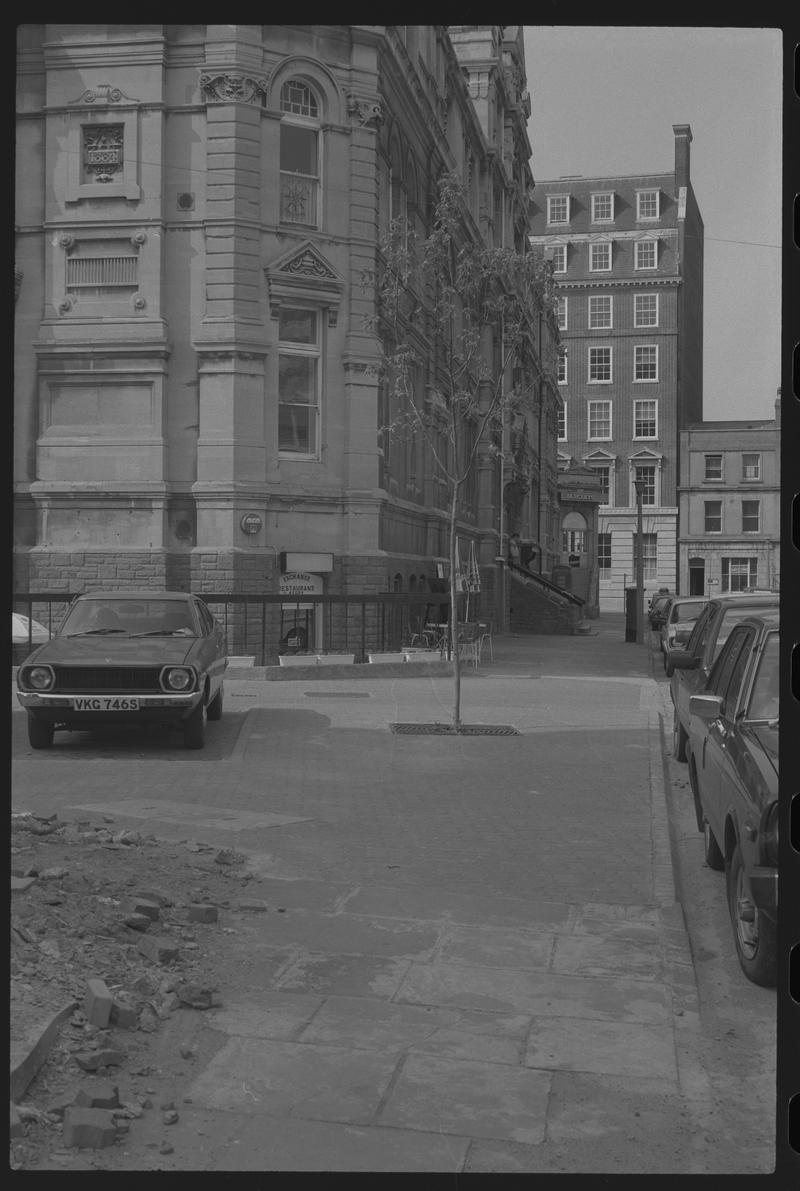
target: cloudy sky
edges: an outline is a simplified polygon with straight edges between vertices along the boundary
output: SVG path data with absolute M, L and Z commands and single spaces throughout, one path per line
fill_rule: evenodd
M 780 381 L 782 89 L 782 32 L 776 28 L 729 28 L 525 26 L 526 71 L 533 109 L 529 127 L 534 178 L 541 182 L 569 174 L 594 176 L 672 171 L 674 163 L 673 124 L 688 123 L 692 128 L 691 180 L 705 226 L 704 327 L 704 419 L 771 418 Z

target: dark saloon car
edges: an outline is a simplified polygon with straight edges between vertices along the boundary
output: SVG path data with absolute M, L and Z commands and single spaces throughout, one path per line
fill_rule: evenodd
M 36 749 L 51 747 L 55 729 L 90 730 L 123 722 L 137 724 L 160 723 L 180 728 L 187 748 L 198 749 L 204 746 L 206 719 L 219 720 L 223 705 L 223 677 L 227 663 L 225 633 L 202 600 L 188 593 L 117 591 L 80 595 L 71 605 L 54 637 L 31 653 L 17 671 L 17 697 L 27 712 L 29 744 Z
M 648 609 L 648 617 L 651 629 L 658 632 L 664 622 L 664 618 L 668 604 L 674 597 L 674 593 L 659 591 L 651 598 Z
M 673 752 L 677 760 L 686 761 L 686 746 L 689 718 L 689 698 L 703 690 L 713 663 L 733 626 L 746 616 L 779 606 L 779 593 L 767 592 L 730 593 L 709 600 L 697 620 L 685 646 L 668 649 L 665 654 L 665 668 L 667 675 L 671 676 L 670 693 L 674 708 L 673 731 Z
M 725 871 L 729 909 L 739 963 L 750 980 L 761 985 L 776 984 L 776 944 L 778 832 L 779 614 L 775 611 L 743 619 L 731 631 L 712 668 L 704 690 L 690 698 L 689 771 L 699 829 L 704 833 L 706 863 L 712 868 Z

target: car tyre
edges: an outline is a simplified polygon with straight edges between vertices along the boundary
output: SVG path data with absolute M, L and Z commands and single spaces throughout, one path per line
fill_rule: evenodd
M 203 749 L 205 742 L 205 732 L 207 713 L 205 698 L 203 698 L 184 722 L 184 746 L 189 749 Z
M 773 987 L 777 982 L 777 931 L 775 923 L 758 910 L 753 901 L 740 847 L 738 841 L 730 858 L 726 874 L 728 903 L 738 959 L 744 973 L 752 982 L 762 986 Z
M 35 715 L 29 712 L 27 718 L 28 737 L 30 746 L 34 749 L 46 749 L 52 747 L 54 735 L 54 727 L 51 723 L 41 720 Z
M 221 719 L 223 711 L 223 701 L 224 697 L 222 683 L 217 693 L 208 705 L 207 712 L 207 719 L 210 721 L 217 721 Z
M 709 868 L 715 871 L 723 871 L 725 867 L 724 857 L 721 851 L 708 821 L 704 819 L 703 824 L 704 846 L 704 859 Z
M 673 736 L 673 754 L 676 760 L 680 762 L 686 762 L 687 758 L 686 748 L 687 742 L 687 735 L 680 723 L 676 709 L 674 709 Z

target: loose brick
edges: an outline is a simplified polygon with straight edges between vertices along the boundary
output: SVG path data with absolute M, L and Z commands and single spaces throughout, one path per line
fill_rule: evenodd
M 241 899 L 236 903 L 237 907 L 240 911 L 263 912 L 267 910 L 268 906 L 265 901 L 256 899 Z
M 111 1012 L 111 1023 L 123 1029 L 132 1029 L 138 1024 L 138 1010 L 134 1005 L 114 996 Z
M 72 1106 L 79 1107 L 109 1109 L 118 1108 L 120 1104 L 118 1086 L 108 1081 L 97 1081 L 89 1085 L 80 1087 L 73 1097 Z
M 105 1028 L 108 1024 L 111 1012 L 113 998 L 107 986 L 103 980 L 95 978 L 88 981 L 88 986 L 83 1006 L 83 1010 L 90 1023 L 100 1028 Z
M 115 1143 L 117 1131 L 112 1112 L 107 1109 L 79 1107 L 70 1107 L 65 1111 L 63 1130 L 63 1141 L 66 1146 L 81 1148 L 107 1148 Z
M 156 922 L 160 916 L 160 907 L 157 901 L 139 896 L 135 896 L 126 899 L 123 907 L 125 914 L 134 914 L 143 915 Z
M 210 904 L 192 904 L 187 907 L 187 917 L 190 922 L 200 922 L 205 923 L 216 922 L 218 919 L 218 908 Z
M 172 940 L 164 936 L 145 936 L 137 941 L 137 948 L 143 955 L 157 963 L 169 963 L 178 958 L 179 948 Z
M 152 919 L 145 915 L 137 913 L 132 913 L 125 916 L 123 920 L 126 925 L 133 929 L 143 933 L 149 929 Z
M 125 1057 L 123 1051 L 108 1048 L 95 1051 L 79 1052 L 73 1055 L 74 1059 L 83 1070 L 94 1071 L 107 1066 L 120 1065 Z

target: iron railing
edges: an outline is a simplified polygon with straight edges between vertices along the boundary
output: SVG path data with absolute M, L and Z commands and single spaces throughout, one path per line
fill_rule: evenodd
M 256 665 L 277 665 L 281 653 L 354 653 L 356 662 L 366 661 L 369 653 L 398 650 L 420 638 L 426 623 L 444 624 L 448 619 L 448 594 L 428 592 L 408 593 L 377 593 L 362 595 L 304 595 L 293 597 L 277 594 L 197 592 L 225 629 L 229 656 L 253 657 Z M 69 593 L 16 593 L 12 595 L 12 610 L 39 624 L 50 633 L 55 632 L 75 594 Z M 460 596 L 459 621 L 483 617 L 478 596 L 472 594 L 468 610 L 465 595 Z M 38 642 L 33 624 L 27 641 L 14 645 L 14 663 L 18 663 Z

